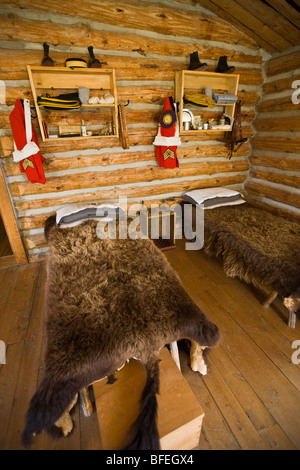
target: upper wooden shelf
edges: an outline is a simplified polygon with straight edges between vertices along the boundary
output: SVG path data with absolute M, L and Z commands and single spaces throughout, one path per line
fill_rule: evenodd
M 211 88 L 213 93 L 220 92 L 224 93 L 237 94 L 239 81 L 239 74 L 228 74 L 212 72 L 183 70 L 184 71 L 177 72 L 175 78 L 175 101 L 179 103 L 179 111 L 180 133 L 182 135 L 195 134 L 209 131 L 212 132 L 220 132 L 220 129 L 208 129 L 194 130 L 196 129 L 187 130 L 183 129 L 182 115 L 182 111 L 185 106 L 183 100 L 185 93 L 203 93 L 204 88 Z M 231 103 L 227 104 L 223 103 L 215 103 L 214 107 L 224 107 L 224 113 L 231 117 L 234 117 L 235 107 L 235 103 Z M 197 108 L 192 107 L 188 109 L 197 110 L 198 115 L 199 114 L 207 112 L 210 108 L 201 107 Z
M 45 93 L 53 94 L 57 90 L 71 90 L 76 91 L 82 86 L 94 91 L 97 90 L 99 95 L 106 93 L 110 93 L 114 98 L 114 103 L 84 104 L 80 107 L 85 108 L 106 108 L 111 109 L 112 115 L 112 126 L 115 130 L 114 136 L 118 138 L 118 106 L 117 91 L 115 79 L 115 71 L 112 69 L 103 69 L 93 68 L 89 69 L 81 68 L 73 69 L 66 67 L 29 66 L 28 64 L 27 68 L 33 96 L 34 103 L 37 111 L 37 115 L 42 139 L 44 141 L 48 140 L 45 134 L 43 126 L 43 119 L 42 112 L 43 108 L 38 105 L 37 100 L 38 96 Z M 87 139 L 91 136 L 84 137 L 80 135 L 80 139 L 84 138 Z M 72 109 L 67 111 L 72 114 Z M 100 137 L 112 137 L 111 135 L 107 136 Z M 79 124 L 82 122 L 79 118 Z M 59 111 L 58 107 L 55 111 Z
M 78 89 L 81 85 L 91 89 L 113 90 L 114 69 L 81 68 L 73 69 L 67 67 L 56 67 L 34 66 L 27 66 L 29 76 L 31 76 L 35 88 L 64 89 Z

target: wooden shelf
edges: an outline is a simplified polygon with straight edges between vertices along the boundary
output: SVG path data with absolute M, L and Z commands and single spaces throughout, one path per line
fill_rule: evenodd
M 110 104 L 101 103 L 97 104 L 82 104 L 81 107 L 84 108 L 114 108 L 115 106 L 115 104 Z
M 214 106 L 235 106 L 235 103 L 214 103 Z
M 118 106 L 117 91 L 115 79 L 115 73 L 113 69 L 71 69 L 67 67 L 54 67 L 32 66 L 27 65 L 27 69 L 32 91 L 34 103 L 36 108 L 37 114 L 42 140 L 45 141 L 67 139 L 77 140 L 95 138 L 119 137 L 118 114 Z M 96 91 L 99 96 L 109 92 L 114 98 L 114 103 L 83 104 L 80 108 L 60 111 L 71 113 L 75 111 L 80 113 L 80 109 L 111 109 L 111 123 L 115 131 L 115 135 L 97 135 L 87 136 L 50 138 L 46 137 L 43 126 L 43 116 L 44 108 L 38 105 L 37 101 L 37 97 L 45 93 L 49 93 L 53 96 L 60 94 L 62 90 L 68 90 L 76 92 L 80 86 Z M 78 124 L 81 125 L 81 119 L 78 114 Z M 59 107 L 53 111 L 60 112 Z M 99 124 L 107 125 L 106 121 Z M 86 127 L 88 128 L 88 122 L 85 122 Z M 48 109 L 47 114 L 52 111 Z
M 211 108 L 199 107 L 190 107 L 184 105 L 183 98 L 186 93 L 203 93 L 204 88 L 211 88 L 213 92 L 221 92 L 234 94 L 236 95 L 238 90 L 239 76 L 238 74 L 226 74 L 211 72 L 201 72 L 186 70 L 176 72 L 175 79 L 175 99 L 176 103 L 179 102 L 179 119 L 180 135 L 196 135 L 207 132 L 230 132 L 230 130 L 224 129 L 212 129 L 190 130 L 183 129 L 182 112 L 185 107 L 192 109 L 192 113 L 197 112 L 198 116 L 204 113 L 207 114 Z M 235 103 L 215 103 L 213 107 L 222 107 L 224 113 L 230 117 L 234 117 L 235 107 Z
M 104 135 L 99 135 L 83 136 L 65 137 L 61 137 L 45 138 L 46 143 L 47 142 L 52 141 L 57 141 L 66 140 L 64 141 L 73 140 L 82 140 L 100 138 L 115 138 L 118 136 L 114 134 L 112 135 L 106 135 L 102 134 Z
M 182 130 L 180 133 L 180 135 L 186 135 L 184 136 L 192 135 L 196 135 L 200 133 L 208 133 L 227 132 L 230 130 L 226 129 L 199 129 L 201 130 L 196 129 L 193 129 L 189 130 Z

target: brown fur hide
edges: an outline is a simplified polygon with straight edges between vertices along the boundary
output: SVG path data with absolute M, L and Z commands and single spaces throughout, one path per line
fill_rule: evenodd
M 219 338 L 218 328 L 209 320 L 184 290 L 177 275 L 151 240 L 144 239 L 132 240 L 100 240 L 96 234 L 97 221 L 89 221 L 72 228 L 56 228 L 53 217 L 46 221 L 46 232 L 49 242 L 46 317 L 47 325 L 47 347 L 45 359 L 45 372 L 43 380 L 31 401 L 27 416 L 23 440 L 24 445 L 29 445 L 33 434 L 46 430 L 51 434 L 55 430 L 54 424 L 64 412 L 78 391 L 89 384 L 113 373 L 132 357 L 140 359 L 145 365 L 147 372 L 147 382 L 141 398 L 140 414 L 133 428 L 133 434 L 126 449 L 159 449 L 159 438 L 156 425 L 156 413 L 157 409 L 156 394 L 159 390 L 158 352 L 165 345 L 182 338 L 187 338 L 207 347 L 215 346 Z
M 277 291 L 279 295 L 286 297 L 295 291 L 300 284 L 300 225 L 276 216 L 257 208 L 252 207 L 246 203 L 241 206 L 221 207 L 205 211 L 205 232 L 204 249 L 207 254 L 216 256 L 222 260 L 226 274 L 231 277 L 237 277 L 258 287 L 262 287 L 267 291 Z

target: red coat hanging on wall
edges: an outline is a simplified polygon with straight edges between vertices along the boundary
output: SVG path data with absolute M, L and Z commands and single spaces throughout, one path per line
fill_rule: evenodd
M 16 100 L 14 108 L 10 115 L 10 120 L 14 141 L 13 161 L 20 162 L 20 169 L 22 173 L 26 173 L 28 180 L 34 183 L 46 183 L 43 167 L 43 163 L 45 160 L 41 153 L 37 138 L 36 133 L 31 121 L 30 108 L 30 101 L 26 99 L 23 100 L 20 99 Z
M 179 135 L 179 127 L 175 108 L 172 97 L 169 97 L 165 99 L 163 111 L 161 117 L 157 135 L 153 143 L 156 147 L 156 154 L 158 163 L 160 167 L 169 168 L 174 168 L 179 167 L 177 156 L 177 146 L 182 144 Z

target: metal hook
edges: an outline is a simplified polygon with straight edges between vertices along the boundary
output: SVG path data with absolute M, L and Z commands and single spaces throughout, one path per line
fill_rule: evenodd
M 31 118 L 34 119 L 37 117 L 37 113 L 36 108 L 34 105 L 31 105 L 30 108 L 31 114 Z

